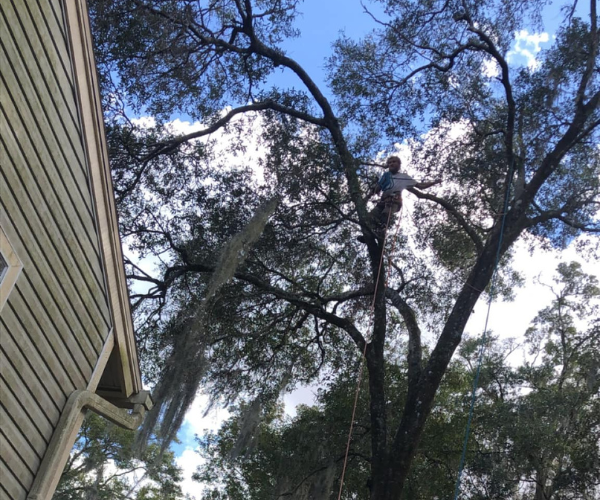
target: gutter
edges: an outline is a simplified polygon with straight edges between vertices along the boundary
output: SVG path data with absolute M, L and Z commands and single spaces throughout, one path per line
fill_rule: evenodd
M 146 411 L 150 410 L 153 405 L 148 391 L 143 391 L 123 401 L 124 405 L 133 406 L 131 414 L 90 391 L 86 390 L 76 390 L 69 396 L 54 432 L 30 491 L 26 500 L 50 500 L 59 481 L 64 465 L 64 461 L 70 452 L 73 444 L 73 434 L 78 431 L 84 416 L 83 412 L 88 409 L 119 426 L 130 430 L 135 430 L 141 425 Z

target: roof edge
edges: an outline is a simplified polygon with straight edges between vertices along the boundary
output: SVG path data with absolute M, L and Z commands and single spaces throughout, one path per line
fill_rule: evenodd
M 122 249 L 118 226 L 118 218 L 108 157 L 108 153 L 90 25 L 86 0 L 63 0 L 65 17 L 68 33 L 76 91 L 79 104 L 83 138 L 90 174 L 91 191 L 95 207 L 95 215 L 106 283 L 106 287 L 115 337 L 115 345 L 118 349 L 122 361 L 124 392 L 126 398 L 143 390 L 124 266 Z

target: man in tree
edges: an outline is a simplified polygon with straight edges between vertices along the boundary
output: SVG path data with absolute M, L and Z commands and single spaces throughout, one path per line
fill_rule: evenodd
M 392 215 L 400 211 L 402 204 L 401 192 L 405 189 L 413 187 L 420 189 L 425 189 L 441 182 L 440 180 L 419 183 L 407 174 L 400 172 L 401 162 L 399 156 L 390 156 L 386 162 L 387 171 L 381 177 L 378 182 L 371 191 L 370 196 L 381 193 L 381 198 L 370 213 L 372 219 L 374 224 L 375 234 L 382 239 L 385 235 L 387 227 L 394 222 Z M 363 236 L 359 236 L 357 241 L 364 242 L 366 241 Z

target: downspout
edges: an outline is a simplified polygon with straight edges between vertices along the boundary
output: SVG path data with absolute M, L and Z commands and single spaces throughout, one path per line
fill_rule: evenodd
M 74 428 L 79 429 L 82 419 L 84 410 L 90 410 L 117 425 L 130 430 L 135 430 L 141 425 L 145 412 L 152 408 L 152 403 L 148 391 L 143 391 L 125 401 L 134 406 L 131 413 L 110 403 L 93 392 L 86 390 L 75 390 L 69 397 L 60 418 L 27 498 L 29 500 L 49 500 L 54 492 L 64 465 L 62 458 L 69 452 L 72 445 L 71 438 Z

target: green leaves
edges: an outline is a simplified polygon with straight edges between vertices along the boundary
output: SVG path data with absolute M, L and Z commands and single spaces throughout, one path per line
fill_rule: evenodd
M 513 339 L 501 341 L 493 337 L 489 341 L 482 370 L 461 493 L 469 498 L 504 500 L 530 500 L 543 492 L 549 498 L 592 498 L 597 490 L 599 456 L 596 442 L 600 436 L 599 387 L 597 377 L 592 388 L 588 385 L 590 361 L 599 357 L 596 309 L 600 300 L 596 277 L 582 273 L 579 263 L 561 263 L 557 270 L 555 300 L 535 318 L 524 346 Z M 200 451 L 207 460 L 197 473 L 196 479 L 212 485 L 203 498 L 238 498 L 261 499 L 283 494 L 303 496 L 319 479 L 321 473 L 332 463 L 339 479 L 356 382 L 355 369 L 350 365 L 335 374 L 327 387 L 320 389 L 314 406 L 299 406 L 294 417 L 284 414 L 281 406 L 266 406 L 246 457 L 230 458 L 230 451 L 236 444 L 248 407 L 241 406 L 219 431 L 199 439 Z M 461 345 L 460 357 L 451 364 L 440 388 L 406 484 L 402 498 L 445 498 L 454 486 L 470 401 L 470 394 L 480 342 L 470 338 Z M 367 396 L 363 390 L 359 396 L 343 498 L 369 499 L 370 426 Z M 387 365 L 385 385 L 388 396 L 387 409 L 391 429 L 395 427 L 400 416 L 395 409 L 404 404 L 407 385 L 405 362 Z M 525 364 L 514 363 L 529 348 Z M 330 487 L 329 494 L 338 494 L 338 483 Z M 541 337 L 533 335 L 534 331 L 544 331 Z M 570 328 L 565 330 L 567 316 Z
M 544 1 L 445 1 L 387 0 L 372 33 L 363 40 L 339 39 L 328 65 L 331 87 L 325 89 L 280 47 L 284 38 L 297 35 L 292 25 L 298 4 L 292 0 L 188 2 L 184 1 L 95 0 L 92 10 L 122 230 L 132 251 L 146 261 L 127 262 L 142 362 L 148 381 L 168 377 L 169 360 L 200 359 L 178 364 L 179 371 L 192 374 L 178 416 L 190 402 L 199 383 L 213 396 L 229 403 L 244 398 L 273 398 L 286 385 L 324 383 L 353 363 L 366 344 L 370 379 L 368 416 L 374 460 L 360 471 L 370 469 L 374 498 L 397 500 L 413 460 L 418 460 L 419 474 L 436 484 L 417 450 L 428 418 L 447 418 L 432 405 L 442 381 L 475 303 L 489 286 L 499 254 L 496 293 L 508 298 L 522 279 L 511 270 L 511 246 L 527 233 L 532 246 L 563 248 L 581 234 L 598 232 L 599 157 L 597 152 L 600 97 L 597 66 L 598 36 L 595 22 L 566 18 L 555 42 L 537 56 L 535 68 L 518 66 L 510 53 L 516 31 L 537 26 Z M 368 168 L 401 143 L 407 171 L 420 181 L 442 180 L 428 190 L 412 189 L 394 250 L 371 239 L 366 195 L 379 172 Z M 207 291 L 221 253 L 251 220 L 258 207 L 276 195 L 282 200 L 259 236 L 243 248 L 244 257 L 208 307 L 200 330 L 192 321 Z M 565 355 L 562 339 L 545 340 L 560 330 L 577 338 L 578 325 L 563 314 L 558 322 L 554 308 L 541 315 L 529 334 L 544 366 L 533 365 L 522 374 L 541 386 L 552 386 L 553 363 Z M 408 381 L 399 383 L 400 396 L 391 398 L 385 370 L 406 356 Z M 275 88 L 266 83 L 276 67 L 297 76 L 297 87 Z M 514 385 L 512 375 L 498 357 L 485 375 Z M 125 115 L 130 111 L 153 114 L 154 124 L 144 127 Z M 411 348 L 400 356 L 384 349 L 408 335 Z M 386 291 L 373 302 L 382 252 Z M 199 121 L 184 132 L 167 123 L 174 116 Z M 436 342 L 421 349 L 421 329 L 426 326 Z M 582 361 L 573 354 L 570 364 L 592 367 L 595 357 Z M 443 452 L 427 459 L 449 470 Z M 499 387 L 490 391 L 490 402 L 506 399 Z M 367 236 L 368 246 L 355 241 L 359 233 Z M 516 409 L 498 407 L 499 414 L 509 415 Z M 392 445 L 388 435 L 407 436 Z M 498 491 L 510 491 L 508 479 Z
M 99 500 L 183 500 L 183 495 L 179 484 L 182 480 L 181 469 L 175 465 L 173 452 L 168 451 L 161 455 L 159 446 L 151 444 L 141 458 L 134 457 L 133 448 L 135 433 L 121 428 L 92 413 L 88 413 L 81 427 L 78 437 L 62 475 L 54 496 L 58 500 L 78 500 L 82 498 L 93 498 Z
M 597 313 L 600 302 L 596 277 L 584 274 L 579 263 L 559 264 L 553 291 L 556 297 L 552 304 L 540 311 L 526 335 L 529 356 L 522 366 L 510 367 L 494 353 L 485 364 L 482 373 L 482 390 L 476 410 L 476 444 L 472 456 L 472 467 L 491 481 L 492 490 L 477 485 L 481 478 L 471 481 L 470 492 L 489 495 L 489 491 L 498 491 L 496 498 L 514 498 L 516 482 L 521 481 L 522 498 L 533 498 L 543 492 L 547 497 L 570 498 L 584 498 L 595 495 L 598 474 L 596 465 L 599 459 L 597 447 L 592 443 L 597 441 L 600 430 L 598 412 L 598 385 L 588 384 L 590 371 L 597 374 L 597 362 L 590 361 L 599 359 Z M 492 461 L 486 458 L 487 449 L 497 454 Z

